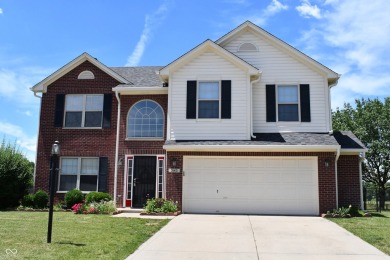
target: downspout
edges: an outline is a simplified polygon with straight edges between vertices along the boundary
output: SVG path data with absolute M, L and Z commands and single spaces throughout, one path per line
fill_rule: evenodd
M 360 196 L 361 210 L 365 210 L 364 205 L 363 191 L 362 178 L 362 164 L 365 159 L 365 152 L 362 152 L 360 156 L 359 157 L 359 174 L 360 192 Z
M 253 119 L 253 85 L 259 82 L 261 78 L 259 77 L 258 79 L 254 80 L 251 82 L 250 93 L 250 137 L 254 139 L 257 137 L 255 136 L 254 135 L 254 129 L 253 124 L 254 126 Z
M 35 188 L 36 170 L 37 166 L 38 152 L 38 144 L 40 128 L 40 122 L 41 112 L 42 100 L 42 96 L 37 95 L 37 94 L 38 93 L 34 92 L 34 96 L 40 99 L 39 114 L 38 131 L 36 147 L 36 154 L 34 166 L 33 179 L 33 190 L 35 193 Z
M 336 188 L 336 208 L 338 208 L 339 207 L 338 202 L 338 178 L 337 163 L 340 156 L 341 145 L 340 147 L 339 145 L 336 152 L 335 167 L 335 172 Z
M 115 91 L 115 95 L 118 102 L 117 121 L 116 141 L 115 160 L 114 182 L 114 204 L 116 207 L 117 193 L 117 185 L 118 167 L 118 160 L 119 146 L 119 142 L 120 124 L 120 116 L 121 104 L 119 95 L 118 91 Z

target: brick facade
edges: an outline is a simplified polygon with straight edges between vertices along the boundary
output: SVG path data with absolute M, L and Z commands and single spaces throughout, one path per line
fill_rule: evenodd
M 338 199 L 340 207 L 347 207 L 350 205 L 361 208 L 360 192 L 361 192 L 360 188 L 359 165 L 359 155 L 340 155 L 338 162 L 338 173 L 337 171 L 338 179 Z
M 61 147 L 61 152 L 60 156 L 73 156 L 82 157 L 86 156 L 95 157 L 108 157 L 108 167 L 109 171 L 108 188 L 108 193 L 113 194 L 113 179 L 115 152 L 115 143 L 117 102 L 115 96 L 112 97 L 111 127 L 102 129 L 65 129 L 61 127 L 54 127 L 55 110 L 56 94 L 112 94 L 112 88 L 120 83 L 86 60 L 81 64 L 48 86 L 47 92 L 42 94 L 41 106 L 37 156 L 36 167 L 35 190 L 42 189 L 48 191 L 49 181 L 51 147 L 55 140 L 59 140 Z M 83 70 L 89 70 L 95 75 L 95 79 L 83 80 L 78 80 L 77 77 Z M 63 194 L 57 194 L 56 199 L 63 199 Z

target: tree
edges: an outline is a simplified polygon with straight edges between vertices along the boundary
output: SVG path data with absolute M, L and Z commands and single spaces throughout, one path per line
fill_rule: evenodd
M 356 108 L 353 108 L 349 103 L 345 104 L 343 110 L 338 108 L 332 113 L 333 117 L 333 130 L 348 130 L 353 132 L 363 143 L 368 148 L 362 169 L 363 181 L 374 184 L 378 191 L 380 200 L 380 207 L 384 209 L 386 193 L 388 187 L 387 183 L 390 179 L 390 98 L 385 98 L 383 102 L 378 99 L 363 99 L 359 100 L 355 100 Z
M 18 206 L 20 200 L 27 193 L 28 189 L 32 184 L 33 169 L 33 164 L 23 155 L 16 145 L 11 145 L 10 143 L 6 143 L 3 139 L 3 141 L 0 145 L 0 209 Z

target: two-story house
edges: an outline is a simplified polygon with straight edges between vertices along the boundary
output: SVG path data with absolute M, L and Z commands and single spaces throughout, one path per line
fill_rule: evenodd
M 56 139 L 61 143 L 60 167 L 57 190 L 58 200 L 67 191 L 76 188 L 84 192 L 105 191 L 113 195 L 118 207 L 141 208 L 149 197 L 162 197 L 177 201 L 184 213 L 221 213 L 317 215 L 340 206 L 362 206 L 361 161 L 366 149 L 351 132 L 332 132 L 330 91 L 337 83 L 340 75 L 269 33 L 248 21 L 215 41 L 207 40 L 164 67 L 108 67 L 85 52 L 31 88 L 41 99 L 41 105 L 35 180 L 35 189 L 42 188 L 48 190 L 51 145 Z

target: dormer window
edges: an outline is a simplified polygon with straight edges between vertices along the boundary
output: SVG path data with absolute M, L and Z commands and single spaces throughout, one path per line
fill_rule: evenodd
M 82 72 L 78 75 L 78 79 L 83 79 L 81 80 L 88 79 L 95 79 L 95 78 L 94 74 L 90 71 L 88 70 L 86 70 Z
M 253 52 L 258 51 L 257 47 L 254 44 L 250 43 L 244 43 L 240 45 L 238 49 L 238 52 Z

